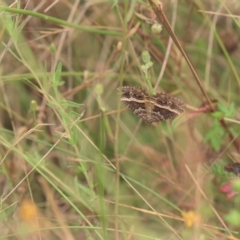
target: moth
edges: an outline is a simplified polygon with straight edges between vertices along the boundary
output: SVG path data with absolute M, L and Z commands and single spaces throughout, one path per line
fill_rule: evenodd
M 139 87 L 125 86 L 117 89 L 121 92 L 121 100 L 126 106 L 128 108 L 141 119 L 145 120 L 148 124 L 155 122 L 163 121 L 165 120 L 174 118 L 179 115 L 185 110 L 186 106 L 182 101 L 174 97 L 172 97 L 165 93 L 158 93 L 152 96 L 147 93 L 146 91 Z
M 233 173 L 238 176 L 240 175 L 240 163 L 236 163 L 238 162 L 234 163 L 229 163 L 224 166 L 224 169 L 225 171 Z

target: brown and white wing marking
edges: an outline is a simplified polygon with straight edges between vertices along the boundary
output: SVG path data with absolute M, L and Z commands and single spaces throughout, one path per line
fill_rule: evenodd
M 135 114 L 140 118 L 144 120 L 149 123 L 157 122 L 169 119 L 169 118 L 173 118 L 177 116 L 183 112 L 185 108 L 185 104 L 180 100 L 176 98 L 170 96 L 164 93 L 159 93 L 153 96 L 149 96 L 147 92 L 139 87 L 124 86 L 120 89 L 121 93 L 121 101 Z
M 155 102 L 154 110 L 152 111 L 157 112 L 164 118 L 161 120 L 165 120 L 177 117 L 179 115 L 185 110 L 186 106 L 182 101 L 174 97 L 172 97 L 165 93 L 158 93 L 152 97 L 154 102 Z
M 135 114 L 140 118 L 144 119 L 142 118 L 146 115 L 145 99 L 147 95 L 146 91 L 145 91 L 139 87 L 133 87 L 125 86 L 121 88 L 121 100 L 126 106 L 128 108 Z

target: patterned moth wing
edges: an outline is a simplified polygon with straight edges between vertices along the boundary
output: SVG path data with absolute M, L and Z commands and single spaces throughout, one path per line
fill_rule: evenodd
M 169 96 L 168 94 L 162 93 L 158 93 L 152 97 L 155 102 L 155 105 L 153 111 L 154 112 L 158 113 L 159 116 L 161 116 L 161 120 L 165 120 L 177 117 L 179 115 L 185 111 L 186 105 L 180 100 L 174 97 Z
M 140 118 L 144 119 L 147 113 L 146 114 L 146 109 L 145 104 L 146 100 L 145 99 L 147 95 L 147 92 L 139 87 L 133 87 L 125 86 L 118 90 L 121 90 L 121 101 L 135 114 Z
M 164 93 L 159 93 L 153 96 L 151 96 L 144 90 L 139 87 L 133 87 L 125 86 L 120 89 L 121 91 L 121 101 L 135 114 L 140 118 L 144 120 L 148 123 L 158 122 L 161 121 L 176 117 L 185 110 L 185 104 L 178 99 L 170 96 Z

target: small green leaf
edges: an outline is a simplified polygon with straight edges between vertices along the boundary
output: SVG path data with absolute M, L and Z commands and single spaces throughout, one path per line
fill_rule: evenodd
M 236 114 L 235 105 L 233 101 L 228 107 L 227 107 L 221 103 L 219 103 L 217 104 L 218 108 L 219 111 L 223 113 L 223 116 L 230 118 L 234 116 Z
M 234 226 L 239 226 L 240 224 L 240 215 L 239 211 L 235 210 L 231 210 L 225 217 L 226 221 Z
M 6 14 L 5 12 L 6 16 L 4 20 L 3 19 L 4 25 L 8 31 L 11 36 L 12 36 L 12 35 L 14 32 L 14 23 L 10 14 L 11 13 L 7 13 L 6 11 Z
M 227 110 L 228 110 L 226 106 L 219 102 L 217 104 L 218 110 L 219 110 L 223 113 L 227 112 Z
M 59 62 L 55 73 L 55 81 L 58 82 L 60 81 L 61 74 L 62 68 L 62 64 L 63 63 Z
M 78 108 L 83 105 L 85 104 L 79 104 L 71 101 L 61 100 L 60 103 L 62 106 L 67 107 L 73 107 Z
M 70 136 L 69 143 L 73 146 L 75 146 L 77 142 L 78 134 L 78 132 L 72 128 L 70 131 Z
M 150 62 L 147 62 L 145 66 L 148 68 L 146 69 L 148 69 L 153 66 L 153 62 L 152 61 L 148 61 Z
M 211 114 L 214 118 L 219 118 L 217 119 L 222 118 L 224 117 L 224 113 L 222 112 L 217 112 L 219 111 L 215 112 Z
M 83 113 L 78 113 L 74 111 L 70 111 L 69 116 L 75 118 L 81 118 L 83 115 Z
M 236 113 L 235 107 L 235 103 L 233 102 L 232 102 L 229 107 L 228 115 L 225 117 L 233 117 Z
M 215 151 L 219 151 L 221 146 L 223 137 L 224 135 L 224 131 L 221 126 L 218 120 L 219 119 L 214 119 L 212 128 L 211 129 L 206 135 L 204 139 L 206 142 L 210 142 L 210 143 Z
M 148 51 L 143 51 L 141 55 L 142 59 L 142 60 L 145 64 L 149 62 L 151 59 L 151 57 Z
M 54 88 L 58 88 L 56 87 L 60 86 L 64 84 L 64 81 L 60 81 L 62 68 L 62 64 L 63 63 L 59 62 L 55 73 L 54 74 L 52 78 L 52 83 Z
M 65 82 L 63 81 L 59 81 L 57 85 L 57 86 L 61 86 L 65 84 Z

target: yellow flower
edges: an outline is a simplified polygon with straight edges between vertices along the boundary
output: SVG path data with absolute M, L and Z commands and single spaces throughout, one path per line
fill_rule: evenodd
M 36 219 L 39 215 L 38 209 L 34 202 L 33 201 L 29 199 L 25 199 L 21 204 L 19 210 L 19 217 L 24 221 L 29 223 L 37 221 L 36 220 Z
M 195 223 L 199 223 L 201 222 L 201 218 L 200 215 L 197 214 L 193 211 L 187 211 L 189 212 L 182 211 L 181 214 L 187 227 L 189 227 L 189 228 L 193 226 Z

